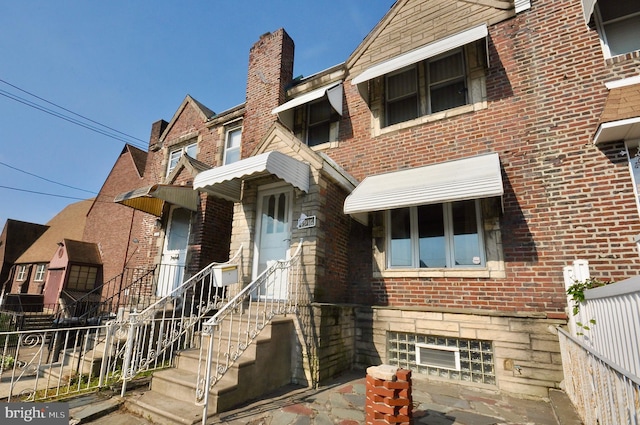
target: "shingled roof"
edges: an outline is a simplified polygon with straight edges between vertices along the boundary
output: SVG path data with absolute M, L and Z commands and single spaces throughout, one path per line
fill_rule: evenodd
M 66 207 L 46 224 L 50 227 L 14 262 L 19 264 L 49 263 L 58 248 L 57 244 L 67 238 L 77 240 L 82 240 L 87 214 L 92 204 L 93 199 L 72 203 Z

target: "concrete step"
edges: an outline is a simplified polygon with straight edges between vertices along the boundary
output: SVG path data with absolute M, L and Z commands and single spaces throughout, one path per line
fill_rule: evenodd
M 202 406 L 197 406 L 192 400 L 191 402 L 181 401 L 165 395 L 151 391 L 147 391 L 138 398 L 128 398 L 125 404 L 127 410 L 147 419 L 154 423 L 172 425 L 194 425 L 202 422 L 202 414 L 203 410 Z M 216 413 L 209 412 L 208 416 L 212 416 Z
M 292 318 L 277 318 L 262 330 L 271 337 L 257 336 L 247 349 L 210 391 L 208 412 L 212 414 L 225 411 L 290 383 L 291 379 L 291 345 L 294 329 Z M 199 350 L 187 350 L 179 353 L 176 362 L 177 367 L 156 372 L 153 376 L 150 390 L 138 401 L 132 401 L 131 410 L 143 416 L 152 416 L 159 423 L 195 423 L 201 420 L 202 406 L 195 406 L 195 398 Z M 175 415 L 174 403 L 178 404 L 191 413 Z M 186 409 L 190 404 L 191 410 Z

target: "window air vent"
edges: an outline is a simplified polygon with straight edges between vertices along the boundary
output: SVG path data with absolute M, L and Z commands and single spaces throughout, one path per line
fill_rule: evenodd
M 416 354 L 416 363 L 419 365 L 460 371 L 460 357 L 459 348 L 455 347 L 449 347 L 430 344 L 415 344 Z

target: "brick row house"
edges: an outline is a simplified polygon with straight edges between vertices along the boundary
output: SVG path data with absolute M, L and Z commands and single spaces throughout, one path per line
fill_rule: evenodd
M 398 0 L 345 62 L 308 77 L 293 78 L 294 42 L 283 29 L 262 35 L 250 50 L 245 103 L 216 114 L 187 94 L 171 120 L 153 123 L 148 153 L 136 152 L 135 174 L 122 178 L 120 164 L 131 172 L 131 155 L 119 158 L 99 197 L 115 196 L 115 203 L 95 203 L 89 215 L 85 240 L 99 244 L 106 276 L 125 266 L 167 266 L 152 294 L 160 297 L 210 262 L 227 260 L 236 250 L 242 249 L 242 283 L 247 284 L 273 260 L 283 259 L 302 242 L 305 280 L 312 304 L 301 312 L 312 331 L 311 351 L 294 356 L 294 381 L 308 384 L 321 381 L 347 369 L 387 363 L 414 370 L 413 378 L 443 379 L 534 397 L 546 397 L 548 388 L 558 387 L 563 378 L 556 327 L 567 323 L 563 267 L 578 259 L 588 260 L 594 278 L 618 281 L 635 275 L 640 259 L 638 248 L 638 141 L 640 137 L 640 6 L 631 2 L 621 4 L 608 0 Z M 302 217 L 315 217 L 315 226 L 301 229 L 294 224 Z

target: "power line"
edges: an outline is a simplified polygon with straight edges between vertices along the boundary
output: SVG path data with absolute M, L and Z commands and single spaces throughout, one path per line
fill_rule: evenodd
M 0 95 L 46 113 L 71 123 L 119 141 L 133 145 L 139 148 L 144 148 L 138 143 L 134 143 L 120 136 L 109 133 L 96 127 L 82 122 L 76 119 L 69 117 L 23 98 L 4 90 L 0 90 Z
M 1 82 L 14 88 L 22 92 L 38 99 L 49 104 L 74 115 L 93 123 L 127 137 L 131 139 L 139 141 L 146 144 L 146 141 L 113 128 L 70 110 L 55 103 L 41 97 L 23 89 L 0 78 L 0 82 Z
M 17 191 L 35 194 L 55 197 L 68 199 L 79 200 L 86 200 L 86 198 L 73 197 L 69 196 L 54 194 L 36 191 L 29 190 L 0 185 L 0 188 Z
M 94 194 L 98 194 L 94 191 L 91 191 L 84 189 L 72 186 L 52 180 L 49 179 L 26 171 L 10 165 L 0 161 L 0 165 L 2 165 L 9 168 L 23 173 L 43 180 L 52 183 L 69 188 L 89 193 Z

